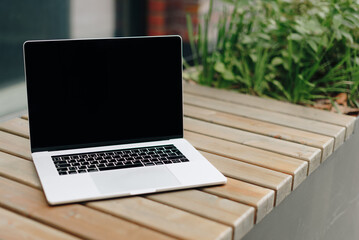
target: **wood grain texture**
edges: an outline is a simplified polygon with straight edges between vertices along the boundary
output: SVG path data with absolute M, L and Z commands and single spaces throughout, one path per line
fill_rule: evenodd
M 213 154 L 201 151 L 201 154 L 205 157 L 220 171 L 226 176 L 235 179 L 240 180 L 260 186 L 268 188 L 275 190 L 275 205 L 277 206 L 284 198 L 290 194 L 292 187 L 292 176 L 290 175 L 264 168 L 254 165 Z
M 25 120 L 20 118 L 16 118 L 0 123 L 0 130 L 14 134 L 22 137 L 29 138 L 29 130 L 28 121 Z
M 216 138 L 206 136 L 191 132 L 185 131 L 185 138 L 194 146 L 198 149 L 215 154 L 227 157 L 252 164 L 263 167 L 273 170 L 282 172 L 293 176 L 293 190 L 306 178 L 308 169 L 308 163 L 305 161 L 293 158 L 275 153 L 239 144 L 223 140 Z
M 4 153 L 0 153 L 0 176 L 4 176 L 16 181 L 41 189 L 40 183 L 38 178 L 35 174 L 35 169 L 32 162 Z M 234 235 L 237 237 L 244 235 L 251 227 L 253 223 L 253 209 L 249 208 L 246 206 L 240 204 L 236 206 L 236 210 L 231 213 L 231 217 L 235 218 L 234 225 Z M 221 208 L 225 209 L 233 207 L 233 203 L 229 203 L 229 205 L 223 205 L 217 206 L 217 209 L 210 209 L 209 206 L 211 203 L 212 199 L 217 199 L 219 204 L 224 204 L 225 199 L 219 198 L 215 196 L 206 196 L 208 201 L 203 204 L 207 204 L 207 208 L 200 208 L 196 209 L 194 213 L 204 217 L 210 216 L 215 217 L 218 212 Z M 172 202 L 174 203 L 168 204 L 178 208 L 183 209 L 182 203 Z M 183 198 L 193 199 L 197 198 L 194 196 L 190 196 L 185 191 Z M 218 217 L 223 218 L 221 217 L 229 213 L 223 212 L 222 214 L 218 215 L 217 219 L 219 222 Z M 182 191 L 178 191 L 180 192 L 176 192 L 177 196 L 182 197 Z M 147 195 L 151 199 L 153 195 Z M 106 205 L 105 200 L 103 205 Z
M 11 134 L 6 132 L 0 131 L 0 151 L 6 152 L 11 154 L 25 158 L 29 160 L 31 159 L 31 156 L 30 143 L 28 139 Z
M 149 195 L 148 198 L 152 200 L 157 201 L 170 206 L 173 206 L 212 220 L 231 226 L 234 230 L 233 239 L 240 239 L 253 227 L 254 221 L 255 209 L 252 207 L 219 197 L 197 190 L 187 190 L 185 191 L 177 191 L 173 192 Z
M 203 188 L 203 191 L 223 197 L 227 198 L 231 200 L 235 201 L 255 207 L 257 211 L 256 212 L 255 222 L 257 223 L 261 220 L 273 209 L 274 203 L 274 199 L 275 195 L 274 191 L 269 189 L 258 186 L 241 181 L 228 178 L 227 184 L 222 186 L 214 187 L 209 187 Z
M 22 216 L 12 212 L 0 207 L 0 239 L 13 240 L 23 239 L 36 240 L 46 240 L 50 239 L 67 240 L 71 240 L 80 239 L 73 236 L 55 229 Z
M 342 127 L 335 125 L 297 117 L 281 113 L 273 112 L 266 110 L 245 106 L 234 103 L 226 102 L 205 97 L 194 95 L 188 94 L 184 94 L 184 102 L 187 104 L 198 106 L 210 109 L 216 110 L 241 116 L 258 120 L 264 121 L 298 129 L 306 131 L 324 135 L 335 138 L 334 149 L 337 149 L 344 142 L 345 134 L 345 127 Z
M 25 160 L 22 160 L 13 156 L 6 154 L 0 154 L 0 167 L 2 163 L 4 167 L 7 163 L 7 167 L 10 167 L 9 160 L 12 160 L 12 167 L 7 171 L 0 173 L 17 181 L 23 182 L 32 186 L 40 187 L 40 184 L 37 177 L 27 175 L 21 176 L 20 173 L 25 168 L 29 171 L 27 172 L 33 171 L 34 174 L 34 168 L 32 164 L 33 163 L 30 163 L 25 166 L 23 162 Z M 235 229 L 236 233 L 239 237 L 242 233 L 242 232 L 241 228 L 245 229 L 249 226 L 246 222 L 251 222 L 251 217 L 247 213 L 243 216 L 237 216 L 237 218 L 242 220 L 237 223 L 238 227 Z M 16 167 L 17 163 L 22 163 L 22 164 Z M 2 157 L 5 161 L 3 163 L 1 160 Z M 16 125 L 13 125 L 13 128 L 16 128 Z M 11 131 L 15 131 L 14 129 L 10 129 Z M 6 172 L 12 174 L 6 174 Z M 16 165 L 15 163 L 16 160 Z
M 215 99 L 222 100 L 252 107 L 269 110 L 274 112 L 278 112 L 304 118 L 337 125 L 340 126 L 346 127 L 346 139 L 348 139 L 353 132 L 355 124 L 355 117 L 345 115 L 317 109 L 312 108 L 290 103 L 268 98 L 264 98 L 243 94 L 237 92 L 206 87 L 198 85 L 190 84 L 184 81 L 184 91 L 188 93 L 209 97 Z
M 308 174 L 312 172 L 320 165 L 321 159 L 321 149 L 316 148 L 269 137 L 236 129 L 232 128 L 209 123 L 207 122 L 189 118 L 185 117 L 184 120 L 184 128 L 190 131 L 235 142 L 245 145 L 254 147 L 265 150 L 274 152 L 307 161 L 309 165 Z
M 103 211 L 150 228 L 181 239 L 231 239 L 232 235 L 232 228 L 206 219 L 190 213 L 141 197 L 128 197 L 119 199 L 88 203 L 87 205 L 99 210 Z
M 203 231 L 207 226 L 213 230 L 208 232 L 221 239 L 229 239 L 232 234 L 232 230 L 231 227 L 227 227 L 207 220 L 189 213 L 157 203 L 151 204 L 147 202 L 151 200 L 142 200 L 147 201 L 146 204 L 140 204 L 140 201 L 133 201 L 133 211 L 130 213 L 137 213 L 131 216 L 131 221 L 137 222 L 141 224 L 146 220 L 149 227 L 161 231 L 162 228 L 166 229 L 167 234 L 182 238 L 188 238 L 192 234 L 197 235 L 191 230 L 194 224 L 199 224 L 198 229 L 195 231 Z M 39 188 L 41 188 L 40 182 L 35 174 L 35 170 L 32 162 L 4 153 L 0 153 L 0 175 L 25 184 Z M 242 215 L 237 216 L 238 222 L 236 230 L 238 236 L 244 233 L 240 232 L 244 229 L 246 234 L 250 228 L 248 222 L 253 222 L 254 216 L 253 212 L 251 217 L 250 209 L 247 210 L 250 212 L 243 212 Z M 95 204 L 100 204 L 104 208 L 110 205 L 107 201 L 99 201 Z M 142 219 L 141 214 L 145 212 L 148 214 L 152 211 L 153 215 L 148 215 L 147 219 Z M 123 202 L 116 206 L 128 207 L 128 201 Z M 156 219 L 163 219 L 164 222 L 149 221 L 151 218 Z M 181 223 L 182 224 L 181 231 L 178 231 L 175 226 Z M 181 218 L 170 218 L 176 215 L 181 216 Z M 169 214 L 167 219 L 165 219 L 165 213 Z M 208 235 L 202 239 L 211 238 Z M 112 214 L 112 212 L 108 210 L 108 214 Z M 111 207 L 106 208 L 111 210 Z M 91 203 L 88 204 L 93 207 Z
M 170 237 L 125 221 L 121 219 L 86 207 L 78 204 L 67 205 L 52 207 L 48 205 L 43 194 L 40 190 L 0 177 L 0 196 L 0 205 L 13 211 L 29 217 L 41 222 L 55 227 L 60 230 L 70 232 L 81 238 L 102 239 L 111 239 L 116 238 L 121 239 L 169 239 Z M 107 223 L 105 224 L 98 224 L 100 223 Z
M 221 125 L 243 130 L 245 131 L 259 134 L 300 144 L 314 147 L 322 149 L 322 161 L 332 154 L 334 147 L 334 138 L 300 130 L 287 127 L 275 124 L 257 120 L 222 112 L 189 105 L 184 105 L 184 114 L 189 117 Z
M 32 161 L 29 161 L 6 153 L 0 152 L 0 176 L 28 185 L 36 188 L 41 189 L 41 184 L 37 175 L 35 167 Z

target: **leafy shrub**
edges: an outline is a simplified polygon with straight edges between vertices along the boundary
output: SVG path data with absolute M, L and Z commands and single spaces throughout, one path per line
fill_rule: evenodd
M 263 96 L 268 96 L 295 103 L 312 104 L 315 99 L 328 99 L 341 92 L 347 93 L 350 105 L 359 107 L 359 0 L 332 0 L 328 1 L 314 0 L 235 0 L 226 2 L 232 7 L 232 11 L 224 10 L 221 16 L 216 29 L 217 37 L 214 48 L 210 51 L 209 46 L 208 34 L 213 2 L 211 1 L 210 8 L 195 34 L 192 28 L 190 16 L 187 20 L 195 66 L 190 77 L 201 84 L 222 88 L 230 88 L 237 89 L 242 92 Z

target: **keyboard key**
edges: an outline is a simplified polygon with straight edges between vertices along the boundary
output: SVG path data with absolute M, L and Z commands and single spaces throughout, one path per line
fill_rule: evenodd
M 63 163 L 65 164 L 58 164 L 57 167 L 60 168 L 66 167 L 70 167 L 71 165 L 67 163 Z
M 95 168 L 90 168 L 86 170 L 89 172 L 94 172 L 99 171 Z
M 54 156 L 52 159 L 60 175 L 64 175 L 71 174 L 100 171 L 112 169 L 130 168 L 135 167 L 160 165 L 184 162 L 190 162 L 177 148 L 172 145 L 165 145 L 163 146 L 159 146 L 146 148 L 146 147 L 121 150 L 92 153 L 85 153 L 76 155 L 60 156 Z
M 101 171 L 108 170 L 113 170 L 126 168 L 141 167 L 144 165 L 140 164 L 133 164 L 131 165 L 122 165 L 118 166 L 104 167 L 99 167 L 100 172 Z

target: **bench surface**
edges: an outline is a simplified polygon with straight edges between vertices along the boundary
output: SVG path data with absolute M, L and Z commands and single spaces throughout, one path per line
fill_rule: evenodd
M 47 239 L 76 239 L 80 238 L 103 239 L 171 239 L 175 238 L 198 239 L 240 239 L 293 191 L 353 133 L 356 118 L 268 99 L 190 84 L 184 82 L 184 135 L 206 158 L 228 178 L 227 185 L 147 195 L 50 207 L 46 201 L 31 158 L 27 115 L 0 123 L 0 239 L 16 238 Z

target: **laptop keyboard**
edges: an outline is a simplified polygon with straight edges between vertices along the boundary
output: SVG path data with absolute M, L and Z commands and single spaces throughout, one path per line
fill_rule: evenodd
M 118 150 L 95 152 L 76 154 L 52 156 L 52 159 L 58 171 L 59 175 L 63 175 L 83 173 L 119 169 L 141 167 L 186 162 L 190 161 L 173 145 L 165 145 L 161 146 L 137 148 Z

